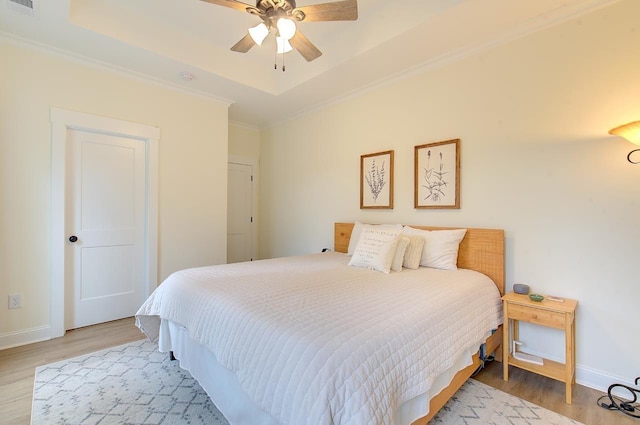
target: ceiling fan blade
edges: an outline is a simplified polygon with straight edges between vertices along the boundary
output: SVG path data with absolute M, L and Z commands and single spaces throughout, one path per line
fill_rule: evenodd
M 238 52 L 245 53 L 247 52 L 256 44 L 250 34 L 247 34 L 239 41 L 233 46 L 232 46 L 230 50 Z
M 290 44 L 309 62 L 313 61 L 322 55 L 322 52 L 312 43 L 298 30 L 295 34 L 294 37 L 289 40 Z
M 202 0 L 202 1 L 213 4 L 226 7 L 232 8 L 241 11 L 245 12 L 249 8 L 254 8 L 254 6 L 252 5 L 233 0 Z
M 357 0 L 344 0 L 346 1 L 341 1 L 305 6 L 297 8 L 292 11 L 292 16 L 299 21 L 311 22 L 316 21 L 338 21 L 357 20 L 358 16 Z M 301 12 L 305 15 L 296 14 L 296 10 Z

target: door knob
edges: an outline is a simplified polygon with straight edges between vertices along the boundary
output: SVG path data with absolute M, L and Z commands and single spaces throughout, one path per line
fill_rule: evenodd
M 69 241 L 73 243 L 77 241 L 78 240 L 77 236 L 74 235 L 69 237 Z

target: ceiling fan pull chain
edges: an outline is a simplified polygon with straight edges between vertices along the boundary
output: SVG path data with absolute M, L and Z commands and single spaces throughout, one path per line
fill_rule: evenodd
M 277 64 L 278 48 L 276 43 L 275 55 L 274 60 L 274 70 L 276 70 L 278 69 Z M 284 73 L 286 69 L 285 66 L 284 57 L 284 53 L 282 53 L 282 70 Z
M 275 70 L 279 69 L 277 67 L 277 52 L 278 54 L 277 46 L 277 42 L 276 45 L 274 57 L 274 70 Z

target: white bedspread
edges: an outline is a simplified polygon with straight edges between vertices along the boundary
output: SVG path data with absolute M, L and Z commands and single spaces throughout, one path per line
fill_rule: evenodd
M 434 378 L 453 364 L 465 350 L 476 351 L 479 345 L 501 322 L 501 305 L 500 296 L 493 282 L 484 275 L 470 270 L 447 271 L 431 269 L 406 270 L 388 275 L 379 272 L 346 266 L 350 257 L 336 252 L 183 270 L 168 277 L 147 300 L 137 313 L 137 324 L 153 341 L 157 340 L 161 317 L 184 326 L 192 339 L 208 347 L 223 366 L 236 374 L 245 392 L 262 409 L 284 425 L 390 425 L 394 423 L 394 411 L 400 404 L 428 390 Z

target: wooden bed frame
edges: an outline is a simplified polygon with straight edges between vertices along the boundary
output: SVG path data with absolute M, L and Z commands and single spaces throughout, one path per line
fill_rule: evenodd
M 490 277 L 496 285 L 501 295 L 504 295 L 505 285 L 504 256 L 504 231 L 500 229 L 486 229 L 468 228 L 465 236 L 460 245 L 458 255 L 458 267 L 478 271 Z M 449 385 L 434 397 L 430 402 L 430 410 L 428 415 L 415 421 L 411 425 L 426 425 L 466 381 L 481 364 L 479 352 L 472 356 L 472 364 L 456 374 Z M 334 251 L 343 253 L 347 252 L 354 223 L 335 223 L 334 230 Z M 498 330 L 486 340 L 486 353 L 496 352 L 496 359 L 501 360 L 501 350 L 498 349 L 502 340 L 502 325 Z M 414 228 L 428 230 L 438 230 L 457 229 L 452 227 L 410 226 Z

